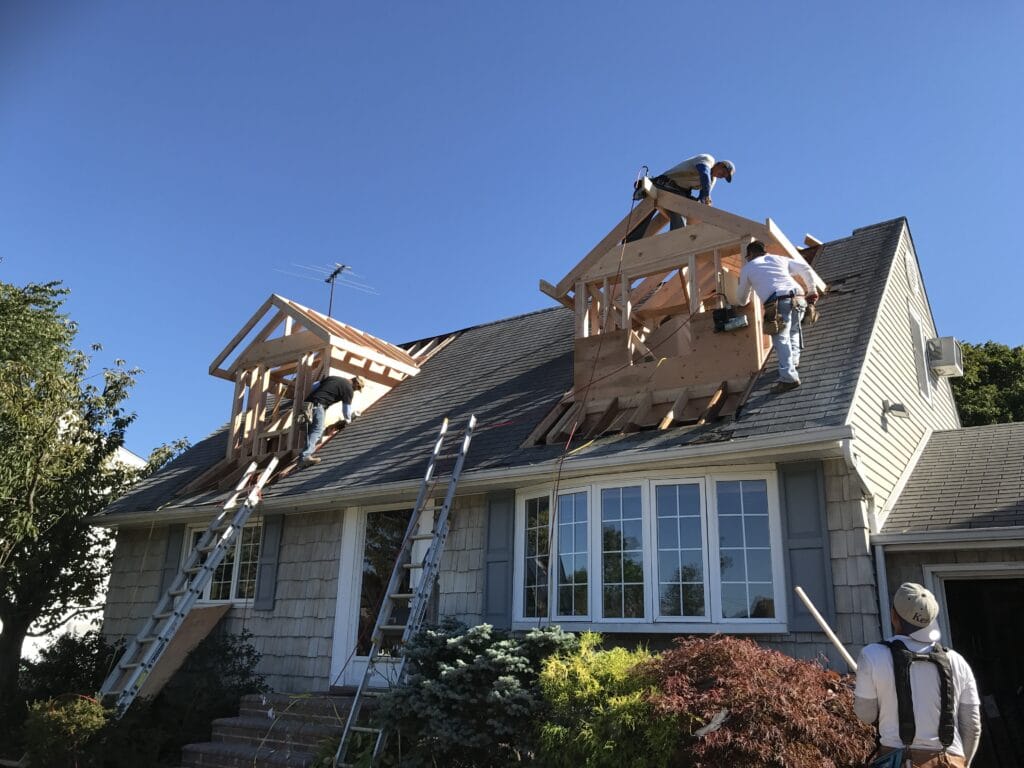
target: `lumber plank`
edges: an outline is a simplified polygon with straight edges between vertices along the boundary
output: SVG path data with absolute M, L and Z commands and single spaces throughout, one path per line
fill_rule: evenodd
M 221 364 L 224 360 L 232 351 L 246 336 L 274 303 L 274 295 L 272 294 L 249 319 L 227 345 L 218 355 L 210 365 L 208 371 L 212 375 L 216 375 Z
M 814 287 L 819 291 L 825 291 L 826 287 L 825 283 L 807 261 L 804 257 L 792 244 L 781 230 L 770 217 L 766 221 L 766 225 L 770 232 L 772 237 L 785 252 L 791 257 L 808 267 L 813 275 L 814 281 Z
M 658 425 L 658 430 L 665 430 L 671 426 L 680 419 L 688 401 L 689 397 L 689 389 L 684 387 L 673 403 L 669 410 Z
M 573 301 L 563 294 L 558 294 L 554 285 L 543 279 L 539 280 L 539 287 L 541 292 L 557 301 L 568 308 L 573 309 L 574 307 Z
M 524 448 L 536 445 L 539 440 L 546 435 L 549 430 L 561 417 L 571 405 L 560 400 L 550 409 L 546 415 L 536 426 L 520 447 Z
M 647 186 L 649 196 L 654 198 L 657 208 L 685 216 L 688 223 L 687 230 L 696 223 L 710 224 L 733 233 L 738 237 L 749 235 L 762 240 L 771 237 L 771 233 L 765 225 L 718 208 L 707 206 L 699 202 L 665 190 L 659 189 L 648 181 Z
M 697 422 L 698 426 L 704 425 L 715 418 L 718 412 L 724 404 L 728 391 L 728 381 L 723 381 L 715 392 L 710 398 L 708 403 L 704 411 Z
M 545 442 L 549 444 L 560 442 L 563 438 L 568 439 L 578 420 L 582 418 L 584 406 L 582 402 L 578 401 L 573 403 L 556 423 L 547 434 Z
M 613 397 L 608 403 L 600 414 L 597 420 L 585 436 L 586 440 L 594 439 L 600 436 L 609 429 L 612 422 L 619 411 L 619 398 Z
M 632 433 L 638 431 L 646 425 L 646 421 L 649 417 L 652 407 L 652 397 L 650 391 L 645 391 L 640 397 L 639 403 L 632 413 L 628 421 L 622 431 L 625 433 Z
M 228 438 L 225 455 L 225 459 L 231 459 L 235 453 L 242 421 L 242 409 L 245 397 L 244 371 L 240 371 L 236 376 L 232 405 L 232 410 L 228 430 Z
M 644 219 L 656 209 L 653 199 L 647 198 L 642 201 L 625 217 L 574 267 L 555 286 L 555 292 L 559 295 L 565 295 L 568 291 L 585 272 L 610 249 L 618 245 L 629 233 L 632 227 Z

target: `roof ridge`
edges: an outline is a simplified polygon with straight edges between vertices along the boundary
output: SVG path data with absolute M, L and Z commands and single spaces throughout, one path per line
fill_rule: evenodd
M 534 310 L 508 317 L 482 323 L 458 329 L 447 331 L 413 340 L 403 342 L 397 346 L 406 346 L 431 339 L 463 333 L 474 330 L 517 320 L 539 314 L 561 310 L 566 307 L 558 306 Z

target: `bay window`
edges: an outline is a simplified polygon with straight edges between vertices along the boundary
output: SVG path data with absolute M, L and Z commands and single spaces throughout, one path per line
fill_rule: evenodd
M 524 628 L 546 620 L 578 629 L 587 624 L 606 631 L 784 631 L 781 527 L 774 473 L 752 473 L 712 473 L 689 477 L 658 476 L 628 477 L 618 481 L 602 480 L 558 491 L 556 500 L 549 489 L 519 492 L 517 505 L 515 577 L 517 586 L 514 610 L 517 624 Z

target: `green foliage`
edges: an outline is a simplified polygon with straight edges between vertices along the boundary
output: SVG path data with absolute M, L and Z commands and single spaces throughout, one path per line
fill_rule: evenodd
M 408 684 L 393 690 L 380 703 L 380 718 L 398 729 L 388 744 L 398 765 L 410 767 L 443 765 L 452 768 L 483 766 L 496 768 L 521 762 L 534 748 L 535 723 L 542 717 L 544 707 L 536 676 L 544 659 L 553 654 L 569 652 L 576 646 L 576 638 L 555 627 L 534 630 L 521 637 L 509 637 L 486 624 L 467 629 L 449 623 L 438 629 L 429 629 L 414 638 L 404 649 L 412 669 Z
M 581 635 L 579 648 L 570 654 L 548 657 L 540 676 L 540 685 L 550 709 L 547 721 L 541 727 L 539 763 L 550 768 L 662 768 L 667 765 L 679 738 L 678 718 L 673 715 L 657 715 L 652 705 L 653 679 L 647 667 L 652 655 L 642 648 L 632 651 L 621 648 L 600 650 L 601 636 L 592 632 Z
M 657 656 L 649 666 L 660 692 L 652 700 L 659 713 L 689 717 L 689 724 L 684 722 L 681 749 L 670 765 L 683 767 L 718 768 L 787 768 L 791 766 L 813 766 L 823 768 L 852 768 L 862 765 L 874 746 L 874 729 L 860 722 L 853 712 L 853 695 L 849 682 L 815 664 L 760 647 L 751 640 L 719 635 L 708 638 L 678 638 L 676 648 Z
M 32 768 L 81 768 L 97 765 L 88 752 L 87 745 L 105 726 L 108 714 L 101 704 L 90 698 L 78 696 L 69 696 L 58 699 L 48 699 L 30 705 L 25 727 L 26 748 Z
M 63 635 L 41 650 L 37 660 L 23 660 L 19 682 L 19 686 L 23 699 L 30 702 L 52 698 L 65 694 L 93 695 L 99 689 L 115 658 L 123 649 L 123 644 L 113 645 L 107 642 L 95 628 L 81 635 Z
M 1024 346 L 1013 347 L 989 341 L 978 345 L 962 343 L 964 358 L 964 376 L 950 380 L 953 388 L 961 421 L 964 426 L 977 426 L 989 424 L 1024 421 Z

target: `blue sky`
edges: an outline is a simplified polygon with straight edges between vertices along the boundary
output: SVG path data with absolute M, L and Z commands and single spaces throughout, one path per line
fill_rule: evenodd
M 99 364 L 121 357 L 145 370 L 131 401 L 138 417 L 127 446 L 142 455 L 166 439 L 203 437 L 229 416 L 230 384 L 206 375 L 207 364 L 272 291 L 325 311 L 327 286 L 281 273 L 303 266 L 347 262 L 379 295 L 339 288 L 334 316 L 396 343 L 550 306 L 536 286 L 540 277 L 555 282 L 629 210 L 631 183 L 643 163 L 656 172 L 691 154 L 704 151 L 737 163 L 736 182 L 716 188 L 715 205 L 751 218 L 772 217 L 795 242 L 809 232 L 826 241 L 881 220 L 908 216 L 940 334 L 1024 344 L 1016 291 L 1024 276 L 1016 245 L 1024 164 L 1020 135 L 1023 68 L 1016 58 L 1024 5 L 1006 2 L 719 3 L 400 1 L 388 3 L 266 2 L 10 2 L 0 7 L 0 279 L 16 283 L 62 279 L 73 290 L 67 308 L 81 325 L 80 344 L 102 342 Z

